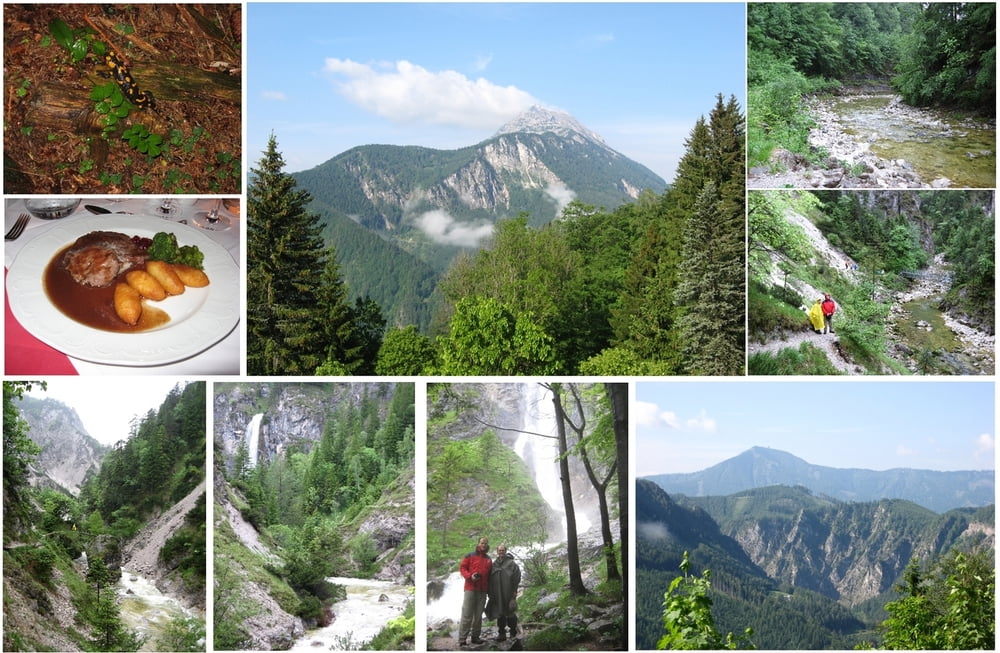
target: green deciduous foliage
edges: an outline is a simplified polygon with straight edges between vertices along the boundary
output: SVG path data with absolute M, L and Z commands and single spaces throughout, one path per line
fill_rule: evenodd
M 939 104 L 971 109 L 994 115 L 996 106 L 996 4 L 990 2 L 978 3 L 928 3 L 913 25 L 913 31 L 903 42 L 898 74 L 892 81 L 908 103 L 919 106 Z
M 29 466 L 41 449 L 28 436 L 29 427 L 27 423 L 20 415 L 16 402 L 20 400 L 24 392 L 32 387 L 33 382 L 3 381 L 3 493 L 4 525 L 9 528 L 19 521 L 26 521 L 30 510 L 25 492 L 28 486 L 27 479 Z
M 664 634 L 657 644 L 657 649 L 704 650 L 736 649 L 742 647 L 753 648 L 751 640 L 754 631 L 748 627 L 743 635 L 735 636 L 730 632 L 723 636 L 717 629 L 711 612 L 712 600 L 708 595 L 711 585 L 711 572 L 707 569 L 698 577 L 689 575 L 690 562 L 686 550 L 680 566 L 683 574 L 672 581 L 664 596 L 663 617 Z
M 415 324 L 393 329 L 386 334 L 379 351 L 376 364 L 375 373 L 381 375 L 415 376 L 423 374 L 425 370 L 433 364 L 435 357 L 435 349 L 429 338 L 419 333 Z
M 882 623 L 885 647 L 891 649 L 976 649 L 995 650 L 995 573 L 992 550 L 980 550 L 972 552 L 953 551 L 942 559 L 924 569 L 915 561 L 911 562 L 904 576 L 906 583 L 896 589 L 903 596 L 885 605 L 890 617 Z
M 558 368 L 553 338 L 545 332 L 530 313 L 517 314 L 509 307 L 495 299 L 478 297 L 469 297 L 459 301 L 451 323 L 451 333 L 440 345 L 440 362 L 436 373 L 443 375 L 542 375 L 555 373 Z

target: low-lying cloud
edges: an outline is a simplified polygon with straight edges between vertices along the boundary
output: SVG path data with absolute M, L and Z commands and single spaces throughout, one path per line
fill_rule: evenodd
M 346 59 L 326 58 L 324 71 L 337 78 L 336 87 L 347 99 L 364 109 L 398 123 L 437 124 L 479 129 L 487 128 L 494 129 L 540 101 L 530 94 L 514 86 L 500 86 L 484 78 L 470 79 L 461 73 L 451 70 L 434 72 L 405 60 L 372 64 L 365 64 Z
M 426 212 L 416 218 L 415 223 L 419 229 L 436 243 L 471 248 L 478 247 L 483 240 L 491 235 L 493 231 L 493 225 L 487 222 L 473 223 L 460 223 L 446 211 L 438 209 Z
M 557 206 L 557 215 L 560 215 L 565 207 L 576 198 L 576 193 L 560 181 L 551 183 L 546 187 L 545 192 L 548 196 L 556 202 Z
M 638 522 L 637 527 L 639 534 L 650 540 L 664 540 L 669 538 L 670 534 L 665 524 L 658 522 Z

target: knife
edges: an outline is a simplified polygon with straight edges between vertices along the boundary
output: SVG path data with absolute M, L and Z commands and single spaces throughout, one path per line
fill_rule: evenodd
M 90 212 L 94 214 L 106 214 L 111 213 L 111 210 L 99 206 L 93 205 L 85 205 L 84 208 Z

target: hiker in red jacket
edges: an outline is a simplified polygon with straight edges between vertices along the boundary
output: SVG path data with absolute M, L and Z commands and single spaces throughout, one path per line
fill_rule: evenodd
M 828 293 L 824 295 L 824 300 L 821 305 L 824 318 L 824 333 L 828 332 L 834 334 L 833 317 L 837 307 L 835 303 Z
M 489 578 L 492 566 L 492 559 L 488 556 L 489 546 L 487 538 L 483 537 L 479 539 L 475 552 L 468 553 L 462 560 L 460 566 L 460 572 L 465 580 L 462 611 L 459 632 L 459 646 L 466 646 L 466 640 L 471 630 L 472 644 L 477 645 L 485 642 L 480 638 L 482 623 L 482 619 L 489 588 Z

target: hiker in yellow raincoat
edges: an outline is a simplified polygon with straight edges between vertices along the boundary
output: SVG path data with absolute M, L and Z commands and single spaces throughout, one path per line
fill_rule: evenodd
M 808 311 L 809 320 L 815 333 L 822 333 L 824 326 L 824 317 L 821 304 L 824 298 L 821 298 L 816 300 L 816 301 Z

